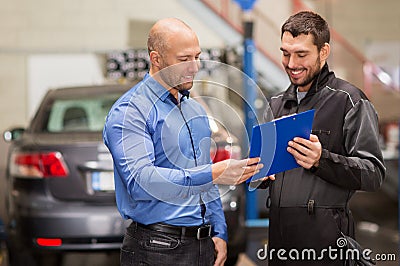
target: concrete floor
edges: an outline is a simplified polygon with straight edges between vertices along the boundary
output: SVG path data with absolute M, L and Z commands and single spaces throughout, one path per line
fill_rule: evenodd
M 399 243 L 398 220 L 398 204 L 381 191 L 373 193 L 359 192 L 355 194 L 351 202 L 350 207 L 356 221 L 356 237 L 359 243 L 365 248 L 372 250 L 371 257 L 377 254 L 388 257 L 395 255 L 395 261 L 377 261 L 377 265 L 391 266 L 400 265 Z M 247 252 L 240 259 L 237 265 L 240 266 L 267 265 L 267 261 L 262 261 L 257 258 L 257 251 L 267 243 L 268 239 L 268 228 L 263 228 L 248 228 L 249 240 Z
M 394 200 L 381 191 L 373 193 L 361 192 L 356 193 L 351 202 L 350 207 L 357 222 L 357 229 L 356 233 L 357 239 L 362 246 L 372 250 L 373 254 L 393 254 L 397 257 L 395 261 L 377 262 L 377 265 L 391 266 L 400 265 L 399 243 L 398 220 L 398 202 Z M 267 261 L 262 261 L 257 258 L 257 251 L 267 243 L 268 239 L 268 227 L 252 227 L 247 229 L 249 237 L 247 252 L 239 257 L 238 266 L 250 266 L 267 265 Z M 70 253 L 64 257 L 62 265 L 65 266 L 71 265 L 76 266 L 87 266 L 94 265 L 98 266 L 105 265 L 118 265 L 119 256 L 118 252 L 109 254 L 101 253 Z M 0 249 L 0 266 L 8 266 L 4 247 Z M 4 193 L 3 186 L 0 186 L 0 194 Z
M 397 228 L 398 222 L 398 207 L 397 202 L 394 202 L 382 192 L 370 193 L 359 192 L 355 195 L 351 203 L 351 208 L 357 222 L 357 239 L 364 248 L 372 249 L 373 254 L 395 254 L 397 260 L 393 261 L 377 262 L 377 265 L 392 266 L 399 265 L 400 260 L 399 253 L 399 236 Z M 247 229 L 249 236 L 248 248 L 246 253 L 240 255 L 237 266 L 250 266 L 267 265 L 266 261 L 259 260 L 257 257 L 257 251 L 267 243 L 268 239 L 268 227 L 252 227 Z M 62 266 L 83 266 L 92 265 L 101 266 L 118 265 L 118 252 L 106 254 L 104 253 L 70 253 L 64 257 Z M 8 266 L 6 262 L 6 256 L 3 249 L 3 253 L 0 252 L 0 266 Z

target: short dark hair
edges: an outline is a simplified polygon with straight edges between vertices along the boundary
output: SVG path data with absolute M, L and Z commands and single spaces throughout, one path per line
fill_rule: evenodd
M 330 33 L 328 23 L 319 15 L 313 12 L 309 11 L 301 11 L 289 17 L 281 27 L 281 39 L 282 39 L 284 32 L 290 32 L 294 38 L 301 34 L 306 34 L 304 35 L 312 34 L 313 38 L 313 42 L 319 50 L 323 47 L 325 43 L 330 43 Z

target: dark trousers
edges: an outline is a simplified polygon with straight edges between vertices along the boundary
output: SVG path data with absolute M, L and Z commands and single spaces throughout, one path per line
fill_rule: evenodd
M 127 228 L 121 249 L 121 254 L 120 258 L 121 266 L 160 265 L 172 265 L 177 266 L 181 265 L 204 266 L 209 266 L 214 264 L 214 244 L 210 236 L 200 240 L 194 237 L 183 237 L 176 235 L 156 231 L 138 226 L 136 223 L 133 223 Z
M 349 226 L 349 216 L 344 209 L 332 208 L 315 208 L 312 213 L 308 213 L 307 208 L 296 207 L 290 208 L 278 208 L 270 207 L 270 214 L 269 240 L 268 249 L 275 251 L 270 253 L 268 266 L 286 266 L 290 265 L 297 266 L 318 266 L 322 265 L 339 266 L 345 265 L 343 246 L 338 245 L 342 232 L 347 235 L 352 223 Z M 281 258 L 278 257 L 278 250 L 284 250 L 286 253 L 281 253 Z M 311 250 L 316 252 L 312 254 Z M 325 252 L 321 251 L 325 248 Z

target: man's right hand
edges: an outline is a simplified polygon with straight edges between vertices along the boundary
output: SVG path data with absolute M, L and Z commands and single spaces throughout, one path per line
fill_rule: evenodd
M 259 172 L 263 165 L 264 164 L 259 163 L 260 159 L 260 157 L 252 158 L 239 160 L 233 159 L 229 159 L 212 164 L 212 175 L 213 183 L 215 184 L 230 185 L 234 185 L 241 184 L 252 176 Z

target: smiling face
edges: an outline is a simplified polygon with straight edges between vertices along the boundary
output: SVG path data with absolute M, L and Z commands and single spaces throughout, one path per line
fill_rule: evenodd
M 178 36 L 171 36 L 168 47 L 165 52 L 160 56 L 159 67 L 160 75 L 164 82 L 170 86 L 178 90 L 189 90 L 193 85 L 193 81 L 195 76 L 199 70 L 199 58 L 201 51 L 197 37 L 193 32 L 188 31 Z
M 295 37 L 289 32 L 283 32 L 281 43 L 282 59 L 282 64 L 284 67 L 292 84 L 298 86 L 298 91 L 308 91 L 313 81 L 318 74 L 328 58 L 330 49 L 327 43 L 318 51 L 317 47 L 313 42 L 313 34 L 301 34 Z

